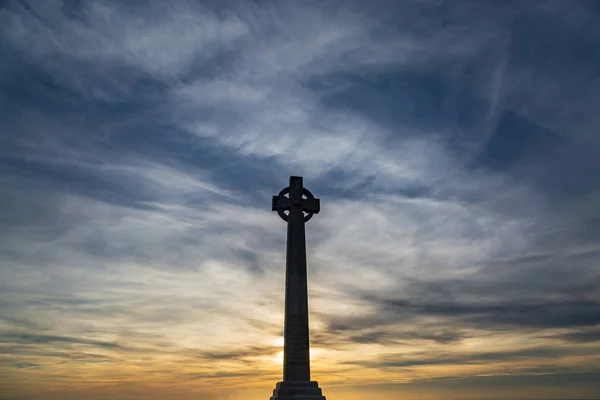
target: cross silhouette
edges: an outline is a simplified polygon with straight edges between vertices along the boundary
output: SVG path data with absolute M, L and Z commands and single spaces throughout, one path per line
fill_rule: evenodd
M 314 197 L 310 191 L 303 187 L 302 177 L 290 176 L 289 186 L 281 191 L 278 196 L 273 196 L 272 211 L 277 211 L 279 215 L 287 224 L 286 274 L 285 293 L 283 373 L 283 380 L 277 384 L 270 400 L 285 400 L 300 399 L 325 400 L 317 382 L 310 380 L 310 350 L 306 249 L 305 224 L 312 216 L 320 211 L 320 200 Z
M 312 193 L 307 189 L 303 187 L 303 177 L 291 176 L 289 186 L 281 191 L 277 196 L 273 196 L 272 203 L 272 211 L 277 211 L 280 217 L 287 222 L 289 222 L 289 214 L 285 214 L 285 210 L 291 212 L 293 207 L 307 213 L 304 217 L 304 222 L 307 222 L 315 214 L 319 213 L 320 209 L 320 200 L 314 197 Z

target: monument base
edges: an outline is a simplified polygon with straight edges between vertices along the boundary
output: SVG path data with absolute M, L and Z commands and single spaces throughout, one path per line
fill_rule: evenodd
M 278 382 L 273 392 L 273 396 L 269 400 L 326 400 L 316 381 L 285 381 L 283 382 Z

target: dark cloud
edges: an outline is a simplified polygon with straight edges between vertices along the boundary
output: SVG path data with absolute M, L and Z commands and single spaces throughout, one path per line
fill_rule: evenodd
M 571 301 L 524 304 L 511 302 L 491 304 L 462 304 L 458 303 L 418 304 L 403 300 L 385 300 L 381 307 L 382 312 L 395 313 L 399 315 L 422 316 L 431 315 L 452 318 L 469 323 L 473 323 L 479 326 L 492 328 L 502 326 L 540 327 L 544 328 L 553 327 L 571 327 L 590 326 L 600 323 L 600 315 L 598 311 L 599 303 L 590 301 Z
M 395 343 L 388 333 L 379 331 L 375 331 L 347 337 L 347 341 L 358 343 L 370 343 L 391 344 Z M 334 331 L 342 331 L 348 327 L 343 325 L 341 326 L 329 326 Z
M 42 366 L 40 364 L 30 363 L 8 363 L 9 367 L 20 369 L 38 369 Z
M 576 331 L 560 335 L 557 337 L 569 342 L 580 343 L 585 343 L 600 342 L 600 330 L 596 329 L 597 330 L 592 330 Z
M 212 360 L 241 360 L 249 357 L 253 357 L 266 356 L 273 355 L 279 351 L 281 351 L 281 347 L 270 346 L 258 347 L 254 346 L 243 349 L 230 351 L 205 351 L 200 353 L 200 357 Z
M 349 362 L 351 364 L 358 364 L 364 366 L 381 368 L 410 367 L 424 365 L 459 365 L 482 364 L 529 359 L 555 359 L 559 357 L 570 355 L 588 355 L 591 349 L 581 349 L 577 350 L 569 349 L 542 347 L 538 348 L 530 348 L 513 351 L 474 353 L 455 355 L 446 355 L 438 352 L 413 356 L 385 356 L 378 360 L 372 360 Z
M 418 340 L 424 340 L 444 344 L 456 342 L 460 340 L 464 337 L 459 331 L 443 330 L 444 329 L 437 330 L 424 328 L 420 330 L 404 332 L 382 331 L 370 331 L 365 333 L 344 337 L 343 341 L 366 344 L 372 344 L 376 343 L 385 345 L 405 343 Z M 332 325 L 328 328 L 334 332 L 343 332 L 352 328 L 347 325 L 336 326 Z
M 83 344 L 101 348 L 116 349 L 121 347 L 115 342 L 104 341 L 85 339 L 74 337 L 23 333 L 4 333 L 0 335 L 0 341 L 7 344 L 13 344 L 15 343 L 35 345 L 40 344 L 58 343 L 71 344 Z
M 371 304 L 377 308 L 373 313 L 362 317 L 342 317 L 330 316 L 328 327 L 329 332 L 350 332 L 367 330 L 373 327 L 389 327 L 404 324 L 419 324 L 419 321 L 428 317 L 440 317 L 439 329 L 446 324 L 455 329 L 475 328 L 488 331 L 518 329 L 579 328 L 595 326 L 600 323 L 599 303 L 591 301 L 532 302 L 528 303 L 510 302 L 474 303 L 460 302 L 422 302 L 404 299 L 371 299 Z M 429 339 L 442 342 L 456 340 L 461 336 L 450 331 L 438 334 L 423 332 L 419 334 L 411 334 L 406 338 Z M 363 338 L 382 338 L 387 336 L 394 337 L 394 333 L 390 331 L 385 333 L 370 334 L 352 336 L 359 341 Z M 401 339 L 402 334 L 398 334 Z
M 463 330 L 475 329 L 481 332 L 509 332 L 513 331 L 532 332 L 547 329 L 570 329 L 571 333 L 561 337 L 567 340 L 593 341 L 595 333 L 583 333 L 582 329 L 594 327 L 600 324 L 600 304 L 591 297 L 586 299 L 584 287 L 588 289 L 590 294 L 595 292 L 597 286 L 592 283 L 563 288 L 563 299 L 557 300 L 546 297 L 546 289 L 520 282 L 518 275 L 514 276 L 517 288 L 510 288 L 512 280 L 502 281 L 491 274 L 483 282 L 475 276 L 468 279 L 426 282 L 412 281 L 404 291 L 405 298 L 367 293 L 356 294 L 373 311 L 365 315 L 343 317 L 327 314 L 319 316 L 327 323 L 327 329 L 313 339 L 320 345 L 342 345 L 350 343 L 368 343 L 391 344 L 423 340 L 445 343 L 460 341 L 464 336 Z M 553 285 L 561 281 L 546 277 Z M 421 327 L 415 331 L 406 329 L 415 325 Z M 433 318 L 436 322 L 428 322 Z M 480 300 L 467 300 L 471 298 Z
M 233 372 L 222 371 L 218 372 L 209 372 L 201 374 L 187 374 L 181 377 L 187 380 L 201 380 L 219 378 L 251 377 L 256 375 L 256 372 Z
M 404 325 L 396 322 L 381 323 L 373 317 L 365 316 L 364 323 L 356 321 L 332 322 L 323 330 L 311 333 L 311 344 L 316 347 L 329 349 L 346 350 L 356 345 L 367 344 L 375 344 L 392 347 L 399 345 L 406 345 L 419 346 L 425 343 L 433 343 L 445 345 L 452 345 L 458 343 L 469 336 L 456 325 L 450 323 L 435 325 L 425 325 L 413 330 L 414 322 L 408 319 Z M 365 321 L 371 321 L 372 325 L 368 325 Z

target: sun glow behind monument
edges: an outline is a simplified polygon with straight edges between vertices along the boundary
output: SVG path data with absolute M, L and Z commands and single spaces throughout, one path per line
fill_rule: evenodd
M 284 337 L 278 337 L 273 340 L 273 344 L 282 350 L 278 351 L 272 359 L 273 362 L 279 365 L 283 366 L 284 354 Z M 323 349 L 311 347 L 309 350 L 310 358 L 313 361 L 319 361 L 321 357 L 320 356 L 326 351 Z

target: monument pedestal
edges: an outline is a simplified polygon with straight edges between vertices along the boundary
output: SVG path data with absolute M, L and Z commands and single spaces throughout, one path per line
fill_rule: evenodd
M 285 381 L 283 382 L 278 382 L 273 392 L 273 396 L 269 400 L 327 400 L 323 395 L 322 397 L 322 392 L 316 381 L 302 381 L 304 382 L 296 381 Z

